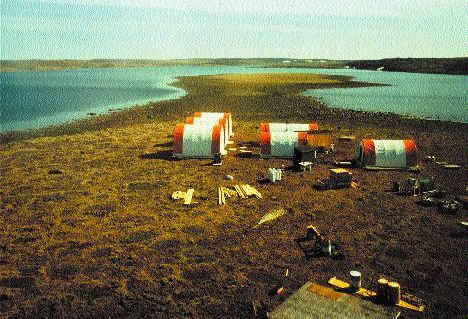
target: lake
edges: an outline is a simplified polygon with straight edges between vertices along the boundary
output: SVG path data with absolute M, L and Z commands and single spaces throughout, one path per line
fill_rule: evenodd
M 371 111 L 391 112 L 411 116 L 468 123 L 468 109 L 466 103 L 467 76 L 419 74 L 392 72 L 383 72 L 348 69 L 296 69 L 258 68 L 227 66 L 173 66 L 169 67 L 113 68 L 43 71 L 0 72 L 0 131 L 32 129 L 59 124 L 86 117 L 91 113 L 102 114 L 112 109 L 125 108 L 153 101 L 179 98 L 185 94 L 183 90 L 170 86 L 177 76 L 187 76 L 232 73 L 314 73 L 351 76 L 360 81 L 388 84 L 391 86 L 361 88 L 308 90 L 303 94 L 321 97 L 329 106 Z

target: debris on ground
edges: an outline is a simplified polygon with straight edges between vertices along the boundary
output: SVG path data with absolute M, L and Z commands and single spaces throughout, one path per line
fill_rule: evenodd
M 304 166 L 305 165 L 300 163 L 310 163 L 310 165 L 306 165 L 311 168 L 311 166 L 316 160 L 317 156 L 317 152 L 315 148 L 305 145 L 299 145 L 294 147 L 293 164 L 296 170 L 301 170 Z
M 282 216 L 287 213 L 287 210 L 283 208 L 277 208 L 279 209 L 274 209 L 265 214 L 254 228 L 260 227 L 259 226 L 262 224 L 266 222 L 270 221 Z M 288 270 L 287 273 L 289 273 Z
M 441 213 L 447 214 L 454 215 L 463 208 L 463 205 L 459 202 L 455 200 L 443 200 L 439 201 L 439 209 Z
M 317 182 L 314 186 L 316 189 L 323 190 L 335 189 L 348 188 L 352 186 L 352 173 L 349 171 L 342 168 L 337 168 L 335 169 L 330 169 L 330 178 L 327 180 L 322 180 Z M 357 187 L 357 184 L 353 184 L 356 186 L 353 188 Z
M 194 191 L 193 187 L 187 190 L 187 192 L 177 191 L 176 191 L 173 193 L 172 193 L 171 197 L 173 200 L 184 199 L 184 205 L 190 205 L 191 203 Z
M 355 141 L 355 137 L 353 136 L 339 136 L 338 139 L 338 141 L 342 142 L 346 141 L 347 142 L 351 142 Z
M 459 196 L 455 199 L 459 202 L 462 203 L 463 207 L 463 209 L 467 209 L 468 207 L 468 196 Z
M 225 178 L 227 180 L 232 180 L 235 178 L 231 175 L 226 175 Z
M 271 182 L 274 182 L 282 180 L 282 170 L 278 168 L 269 168 L 268 171 L 267 179 Z
M 399 311 L 389 307 L 383 307 L 372 302 L 349 294 L 338 292 L 331 288 L 320 285 L 313 282 L 308 282 L 300 288 L 275 309 L 267 314 L 268 318 L 276 319 L 283 318 L 340 318 L 344 319 L 367 318 L 380 318 L 384 319 L 389 318 L 395 319 L 400 315 Z
M 340 252 L 337 244 L 333 243 L 329 240 L 325 239 L 319 232 L 315 226 L 309 225 L 307 228 L 307 233 L 305 237 L 299 238 L 295 240 L 300 249 L 304 252 L 306 258 L 317 257 L 322 257 L 327 256 L 331 257 L 335 259 L 341 259 L 345 256 Z
M 401 289 L 400 284 L 386 280 L 385 278 L 380 278 L 378 282 L 378 286 L 379 288 L 377 293 L 362 287 L 358 290 L 354 292 L 351 290 L 351 286 L 350 284 L 335 277 L 333 277 L 327 282 L 331 285 L 338 289 L 339 292 L 354 293 L 368 299 L 370 298 L 382 304 L 389 305 L 395 305 L 407 309 L 416 311 L 421 312 L 425 309 L 425 305 L 413 305 L 401 299 Z
M 335 161 L 334 164 L 335 166 L 340 167 L 352 167 L 353 165 L 354 164 L 350 161 Z
M 220 153 L 214 153 L 213 156 L 213 160 L 212 165 L 215 166 L 221 166 L 223 161 L 222 160 L 222 154 Z
M 308 161 L 304 162 L 299 162 L 298 164 L 298 168 L 299 170 L 304 172 L 308 171 L 312 171 L 312 168 L 314 163 L 310 162 L 306 162 Z
M 247 184 L 244 184 L 240 185 L 233 185 L 234 189 L 229 189 L 231 188 L 220 186 L 222 187 L 218 187 L 218 205 L 222 205 L 226 204 L 226 197 L 230 198 L 231 197 L 237 196 L 242 199 L 254 196 L 257 198 L 261 199 L 263 198 L 260 192 L 255 188 L 254 187 Z
M 442 165 L 443 168 L 450 170 L 456 170 L 460 169 L 460 166 L 459 165 L 451 164 L 445 164 L 447 165 Z
M 392 192 L 396 193 L 399 195 L 411 195 L 415 196 L 420 195 L 426 195 L 432 192 L 436 192 L 435 186 L 435 182 L 433 177 L 429 178 L 410 178 L 406 180 L 406 182 L 401 184 L 397 181 L 392 181 Z

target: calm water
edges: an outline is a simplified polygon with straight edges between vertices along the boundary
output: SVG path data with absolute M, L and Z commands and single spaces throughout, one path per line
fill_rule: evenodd
M 428 74 L 393 72 L 383 72 L 359 70 L 330 70 L 328 74 L 350 75 L 359 81 L 387 84 L 391 86 L 381 87 L 347 88 L 316 90 L 308 90 L 305 94 L 321 97 L 330 106 L 357 110 L 391 112 L 411 116 L 432 119 L 437 119 L 468 123 L 467 85 L 468 76 L 462 76 Z
M 90 113 L 104 113 L 111 109 L 129 107 L 151 101 L 179 98 L 185 94 L 183 90 L 169 86 L 177 76 L 231 73 L 270 73 L 274 72 L 315 73 L 349 75 L 360 81 L 383 83 L 393 85 L 388 87 L 344 89 L 308 90 L 305 94 L 321 97 L 332 106 L 364 110 L 391 112 L 421 117 L 436 118 L 468 123 L 468 109 L 466 103 L 466 92 L 467 76 L 458 76 L 380 72 L 359 70 L 299 69 L 261 69 L 242 67 L 220 66 L 212 67 L 190 66 L 170 67 L 89 69 L 36 72 L 22 72 L 0 73 L 0 131 L 19 130 L 43 127 L 62 123 L 85 117 Z

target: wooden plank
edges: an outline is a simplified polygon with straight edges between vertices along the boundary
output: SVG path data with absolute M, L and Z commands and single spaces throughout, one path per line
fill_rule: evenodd
M 251 196 L 254 194 L 250 191 L 249 186 L 248 184 L 244 184 L 242 185 L 241 186 L 241 187 L 244 192 L 247 196 Z
M 336 292 L 336 291 L 330 288 L 326 287 L 313 283 L 309 286 L 308 291 L 309 291 L 318 295 L 323 296 L 332 300 L 336 300 L 340 299 L 343 295 L 343 293 Z
M 190 205 L 191 203 L 192 198 L 194 191 L 193 187 L 192 189 L 191 187 L 190 189 L 188 189 L 185 197 L 184 204 L 186 205 Z
M 261 194 L 258 190 L 251 186 L 249 186 L 250 189 L 253 194 L 258 198 L 262 199 L 262 195 Z
M 175 200 L 180 199 L 185 199 L 186 195 L 187 195 L 186 192 L 179 191 L 175 191 L 171 196 L 171 198 Z
M 239 197 L 244 198 L 246 198 L 246 196 L 242 190 L 241 189 L 239 185 L 235 185 L 234 187 Z
M 224 190 L 223 192 L 223 187 L 220 187 L 221 197 L 221 202 L 223 205 L 226 204 Z

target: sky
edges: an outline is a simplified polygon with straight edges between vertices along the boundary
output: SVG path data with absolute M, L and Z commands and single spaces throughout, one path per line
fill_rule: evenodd
M 280 58 L 329 59 L 375 59 L 401 57 L 458 57 L 467 56 L 467 2 L 462 0 L 247 0 L 28 0 L 0 0 L 0 59 L 174 59 L 197 58 Z

